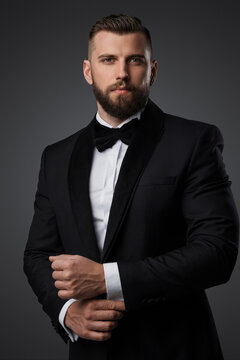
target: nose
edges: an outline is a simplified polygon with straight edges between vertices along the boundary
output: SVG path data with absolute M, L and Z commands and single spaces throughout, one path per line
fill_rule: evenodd
M 119 61 L 119 65 L 117 70 L 116 77 L 117 80 L 126 79 L 129 77 L 128 69 L 127 65 L 125 61 Z

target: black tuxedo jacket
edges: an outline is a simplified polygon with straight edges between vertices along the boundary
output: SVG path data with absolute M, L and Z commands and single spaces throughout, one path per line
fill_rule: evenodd
M 230 188 L 230 184 L 222 159 L 223 139 L 217 127 L 205 123 L 187 120 L 163 113 L 150 99 L 140 119 L 138 128 L 124 158 L 114 193 L 109 219 L 103 253 L 99 255 L 93 224 L 89 194 L 89 178 L 94 147 L 92 137 L 93 120 L 88 126 L 66 139 L 47 147 L 43 152 L 35 203 L 35 211 L 25 252 L 24 268 L 30 283 L 45 311 L 49 315 L 56 330 L 67 340 L 66 334 L 57 320 L 65 300 L 58 298 L 48 257 L 53 254 L 79 254 L 98 262 L 117 262 L 127 311 L 109 341 L 101 342 L 80 339 L 75 343 L 70 343 L 70 359 L 129 360 L 137 359 L 186 360 L 216 360 L 223 359 L 214 323 L 204 289 L 226 282 L 231 274 L 237 257 L 238 229 L 238 218 Z

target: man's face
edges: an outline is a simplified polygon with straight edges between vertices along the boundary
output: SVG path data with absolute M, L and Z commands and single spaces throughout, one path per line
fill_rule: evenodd
M 116 118 L 123 120 L 134 114 L 146 105 L 148 99 L 150 86 L 151 77 L 155 78 L 157 65 L 155 61 L 151 61 L 151 52 L 144 35 L 140 32 L 121 35 L 105 31 L 101 31 L 94 36 L 91 52 L 91 58 L 84 61 L 84 75 L 89 84 L 93 84 L 93 90 L 97 101 L 100 114 L 104 112 Z

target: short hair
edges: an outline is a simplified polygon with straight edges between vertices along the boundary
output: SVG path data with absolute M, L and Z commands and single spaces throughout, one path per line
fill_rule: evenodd
M 92 27 L 89 34 L 88 47 L 88 57 L 90 58 L 92 44 L 91 44 L 94 37 L 98 32 L 102 31 L 106 31 L 115 33 L 120 35 L 125 34 L 139 32 L 143 33 L 145 36 L 150 49 L 152 55 L 152 44 L 151 37 L 150 33 L 148 29 L 142 25 L 142 23 L 140 19 L 136 17 L 122 14 L 113 14 L 102 18 L 95 23 Z

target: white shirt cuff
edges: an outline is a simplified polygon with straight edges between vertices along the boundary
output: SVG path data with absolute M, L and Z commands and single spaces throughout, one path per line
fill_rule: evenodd
M 107 263 L 103 264 L 107 293 L 107 299 L 118 300 L 124 301 L 123 296 L 122 289 L 119 272 L 117 262 L 113 262 L 115 263 Z
M 66 313 L 70 305 L 76 301 L 78 301 L 75 299 L 70 299 L 64 304 L 59 314 L 59 319 L 58 317 L 59 322 L 67 333 L 71 341 L 73 342 L 77 341 L 78 337 L 78 335 L 73 331 L 65 326 L 64 320 L 66 315 Z

